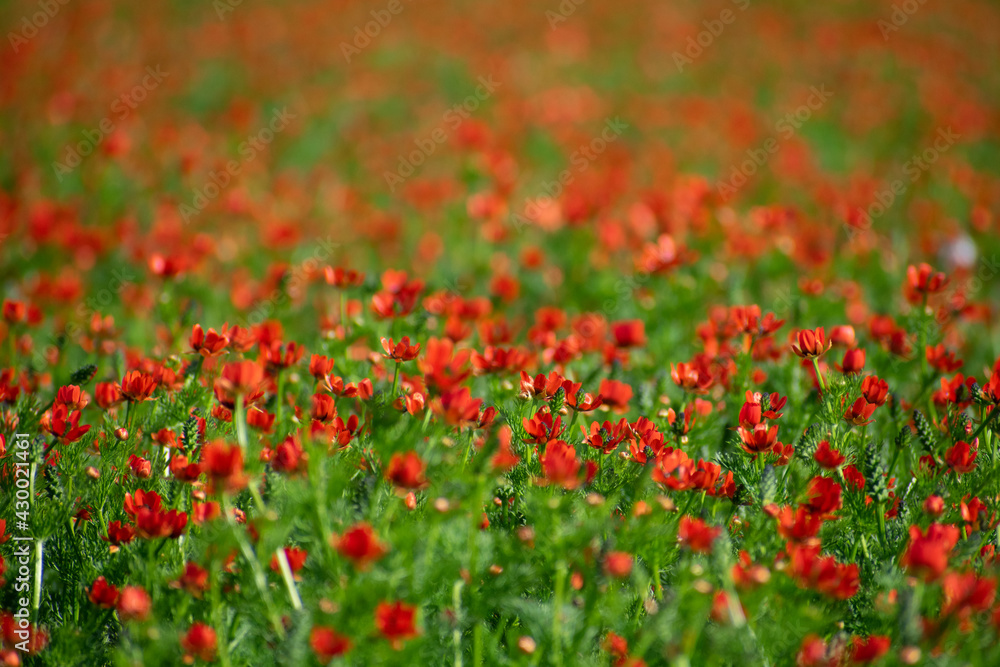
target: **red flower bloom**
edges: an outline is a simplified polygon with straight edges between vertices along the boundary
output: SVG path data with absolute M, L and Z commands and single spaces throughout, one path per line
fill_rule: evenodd
M 108 532 L 107 536 L 101 538 L 110 543 L 115 550 L 119 545 L 131 543 L 135 536 L 135 529 L 129 525 L 124 525 L 119 521 L 113 521 L 108 524 Z
M 871 636 L 864 639 L 857 637 L 852 638 L 851 655 L 851 661 L 855 664 L 868 664 L 876 661 L 888 652 L 891 642 L 889 636 Z
M 375 613 L 375 620 L 376 626 L 381 634 L 390 641 L 394 649 L 399 650 L 402 646 L 403 641 L 416 637 L 418 633 L 415 624 L 415 619 L 417 608 L 402 602 L 389 603 L 383 602 L 378 604 Z
M 620 348 L 641 347 L 646 344 L 646 336 L 644 327 L 644 323 L 641 319 L 616 322 L 611 324 L 611 331 L 616 347 Z
M 910 573 L 922 577 L 927 581 L 932 581 L 940 577 L 947 567 L 949 555 L 957 543 L 959 536 L 959 529 L 953 525 L 932 523 L 928 526 L 926 534 L 917 526 L 910 526 L 910 544 L 900 560 L 900 564 Z
M 686 391 L 698 394 L 703 394 L 708 392 L 714 381 L 710 373 L 705 369 L 694 364 L 682 363 L 678 363 L 677 365 L 671 364 L 671 377 L 675 384 Z
M 524 442 L 528 444 L 544 444 L 552 440 L 557 439 L 562 432 L 561 422 L 561 418 L 557 417 L 554 418 L 547 408 L 544 407 L 536 412 L 533 418 L 523 418 L 522 421 L 524 428 L 530 438 Z
M 925 350 L 926 358 L 930 365 L 943 373 L 951 373 L 961 368 L 964 362 L 960 359 L 956 358 L 955 353 L 951 351 L 947 351 L 943 344 L 939 344 L 936 346 L 926 346 Z
M 209 479 L 211 492 L 218 490 L 228 493 L 234 492 L 246 487 L 247 479 L 243 471 L 243 455 L 242 448 L 236 444 L 231 445 L 222 440 L 216 440 L 202 447 L 201 456 L 201 468 Z
M 632 555 L 628 552 L 616 551 L 612 551 L 605 556 L 604 563 L 604 569 L 605 573 L 614 578 L 626 578 L 631 574 L 633 567 L 634 560 Z
M 143 621 L 147 619 L 149 615 L 151 607 L 151 600 L 149 596 L 143 588 L 135 586 L 127 586 L 122 590 L 117 603 L 117 612 L 122 621 Z
M 349 559 L 359 570 L 365 570 L 374 562 L 382 558 L 388 551 L 378 539 L 370 525 L 364 521 L 351 527 L 339 537 L 334 536 L 332 544 L 342 556 Z
M 208 591 L 209 585 L 209 574 L 207 570 L 192 562 L 187 562 L 181 575 L 177 580 L 171 583 L 172 587 L 182 589 L 195 597 L 200 599 L 204 593 Z
M 832 343 L 826 340 L 825 333 L 822 326 L 814 330 L 801 330 L 796 333 L 796 338 L 797 344 L 793 344 L 792 348 L 796 355 L 805 359 L 815 359 L 822 355 L 831 348 Z
M 815 453 L 814 458 L 821 467 L 831 470 L 838 468 L 845 462 L 845 456 L 839 451 L 831 448 L 830 444 L 827 440 L 823 440 L 819 444 Z
M 88 594 L 88 598 L 92 604 L 107 609 L 114 608 L 119 598 L 119 590 L 114 586 L 107 583 L 106 578 L 101 575 L 93 584 Z
M 633 395 L 633 390 L 631 386 L 625 383 L 614 380 L 606 379 L 602 379 L 599 389 L 599 393 L 604 403 L 612 408 L 615 412 L 622 413 L 628 410 L 628 403 Z
M 834 513 L 842 507 L 842 487 L 834 480 L 821 476 L 817 476 L 810 481 L 807 492 L 809 499 L 806 505 L 810 511 L 825 518 L 832 518 Z
M 557 484 L 566 489 L 575 489 L 580 485 L 579 472 L 581 465 L 574 448 L 561 440 L 553 440 L 546 445 L 545 452 L 540 456 L 544 477 L 544 484 Z
M 946 451 L 945 456 L 945 461 L 954 472 L 959 475 L 973 471 L 976 467 L 975 461 L 978 454 L 978 438 L 971 444 L 964 441 L 960 441 Z
M 686 515 L 681 518 L 678 531 L 678 538 L 681 543 L 686 545 L 695 552 L 702 553 L 710 553 L 712 549 L 712 544 L 721 532 L 721 528 L 708 525 L 700 519 L 690 517 Z
M 206 662 L 210 662 L 214 660 L 216 656 L 217 643 L 216 632 L 209 626 L 200 622 L 195 622 L 189 629 L 181 639 L 181 646 L 186 653 Z
M 842 363 L 835 366 L 839 371 L 846 375 L 859 374 L 863 370 L 866 360 L 866 351 L 862 348 L 857 348 L 853 349 L 849 349 L 845 351 Z
M 397 345 L 392 338 L 381 338 L 381 343 L 385 352 L 384 357 L 393 359 L 398 362 L 403 362 L 412 360 L 417 358 L 421 348 L 421 344 L 411 345 L 409 336 L 404 336 Z
M 222 354 L 229 343 L 229 338 L 225 335 L 219 335 L 215 330 L 210 328 L 206 334 L 200 324 L 194 324 L 191 335 L 189 339 L 189 343 L 193 351 L 200 354 L 205 357 L 214 357 Z
M 156 388 L 156 381 L 154 377 L 136 370 L 133 370 L 126 373 L 121 383 L 121 393 L 128 402 L 141 402 L 149 400 L 153 392 Z
M 908 301 L 913 304 L 919 304 L 930 295 L 941 291 L 947 284 L 948 280 L 944 273 L 934 271 L 932 267 L 924 262 L 917 266 L 910 265 L 907 269 L 907 282 L 904 288 L 904 292 Z
M 863 426 L 872 422 L 871 417 L 878 405 L 867 402 L 863 397 L 859 397 L 855 402 L 848 407 L 843 416 L 844 420 L 856 426 Z
M 398 488 L 407 489 L 419 489 L 426 486 L 427 482 L 424 476 L 426 466 L 417 453 L 411 450 L 407 452 L 393 454 L 386 469 L 385 477 Z
M 341 635 L 331 628 L 322 626 L 315 626 L 310 633 L 310 644 L 318 661 L 324 665 L 330 662 L 333 658 L 346 654 L 352 648 L 352 643 L 346 636 Z
M 876 376 L 868 376 L 864 378 L 861 386 L 862 396 L 866 401 L 879 407 L 885 404 L 888 393 L 888 385 L 886 381 L 881 379 Z

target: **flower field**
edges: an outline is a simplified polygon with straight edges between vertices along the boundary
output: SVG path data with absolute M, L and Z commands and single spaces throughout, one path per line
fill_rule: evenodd
M 1000 665 L 1000 330 L 1000 5 L 984 0 L 630 2 L 404 0 L 149 2 L 18 0 L 0 9 L 0 286 L 0 665 L 78 665 L 604 665 Z

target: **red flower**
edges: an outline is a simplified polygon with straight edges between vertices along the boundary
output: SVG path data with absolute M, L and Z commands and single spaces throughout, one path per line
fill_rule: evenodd
M 741 447 L 749 454 L 755 454 L 771 450 L 777 443 L 777 436 L 778 426 L 776 425 L 770 427 L 765 423 L 759 423 L 751 429 L 740 427 L 738 430 L 741 440 Z
M 646 344 L 646 336 L 644 327 L 644 323 L 641 319 L 616 322 L 611 324 L 611 331 L 616 347 L 620 348 L 641 347 Z
M 159 509 L 154 510 L 143 508 L 136 511 L 135 520 L 138 535 L 146 539 L 155 539 L 168 537 L 174 539 L 179 538 L 188 522 L 188 515 L 184 512 L 174 509 L 165 512 Z
M 310 414 L 312 419 L 322 422 L 327 422 L 332 420 L 337 417 L 337 410 L 334 399 L 327 394 L 314 394 L 311 399 L 312 403 Z
M 106 609 L 114 608 L 119 598 L 119 590 L 114 586 L 107 583 L 106 578 L 101 575 L 93 584 L 88 594 L 89 601 L 93 604 Z
M 855 664 L 866 664 L 874 662 L 887 653 L 890 647 L 891 642 L 889 636 L 871 636 L 864 639 L 857 637 L 852 638 L 851 655 L 851 661 Z
M 124 525 L 119 521 L 113 521 L 108 524 L 108 532 L 107 536 L 101 538 L 110 543 L 115 548 L 121 545 L 130 543 L 135 538 L 135 529 L 129 525 Z
M 910 543 L 899 563 L 912 574 L 923 577 L 927 581 L 932 581 L 940 577 L 947 567 L 949 555 L 957 543 L 959 536 L 959 529 L 952 525 L 933 523 L 928 526 L 926 534 L 917 526 L 910 526 Z
M 2 316 L 5 321 L 10 324 L 16 324 L 24 320 L 26 315 L 26 307 L 24 303 L 19 301 L 13 301 L 5 299 L 2 305 Z
M 117 612 L 122 621 L 143 621 L 148 618 L 151 607 L 151 600 L 149 596 L 143 588 L 135 586 L 127 586 L 122 590 L 117 603 Z
M 545 484 L 557 484 L 566 489 L 575 489 L 580 485 L 579 472 L 581 465 L 574 448 L 561 440 L 553 440 L 546 445 L 545 452 L 539 457 L 543 471 Z
M 713 379 L 710 373 L 705 369 L 694 364 L 682 363 L 678 363 L 677 365 L 671 364 L 671 377 L 675 384 L 686 391 L 698 394 L 706 394 L 713 384 Z
M 876 376 L 868 376 L 864 378 L 861 386 L 862 396 L 866 401 L 879 407 L 885 404 L 888 393 L 888 385 L 886 381 L 881 379 Z
M 136 370 L 133 370 L 126 373 L 121 383 L 121 392 L 125 399 L 131 402 L 141 402 L 150 400 L 152 394 L 156 387 L 156 381 L 154 377 Z
M 209 626 L 201 622 L 195 622 L 181 639 L 181 646 L 187 654 L 192 655 L 206 662 L 210 662 L 214 660 L 216 656 L 217 642 L 216 631 Z
M 633 395 L 633 390 L 631 386 L 625 383 L 614 380 L 606 379 L 602 379 L 599 389 L 599 393 L 602 399 L 604 404 L 609 405 L 615 412 L 622 413 L 628 411 L 628 403 Z
M 62 386 L 58 391 L 54 400 L 54 404 L 61 404 L 66 406 L 68 410 L 75 411 L 84 409 L 89 402 L 89 396 L 76 385 Z
M 215 382 L 216 395 L 223 404 L 232 409 L 236 397 L 241 395 L 245 397 L 256 391 L 260 386 L 264 378 L 263 368 L 256 362 L 244 360 L 243 361 L 226 364 L 220 376 Z M 233 398 L 229 402 L 222 400 L 222 397 Z
M 313 354 L 310 359 L 309 370 L 310 374 L 317 380 L 321 380 L 331 373 L 334 365 L 334 360 L 320 355 Z
M 386 469 L 385 477 L 398 488 L 407 489 L 419 489 L 428 485 L 425 476 L 425 464 L 416 452 L 411 450 L 407 452 L 393 454 Z
M 712 549 L 712 544 L 721 532 L 721 528 L 708 525 L 700 519 L 690 517 L 686 515 L 681 518 L 678 531 L 678 538 L 681 543 L 686 545 L 695 552 L 702 553 L 710 553 Z
M 209 574 L 207 570 L 192 562 L 187 562 L 181 576 L 175 581 L 171 583 L 172 587 L 183 589 L 195 597 L 200 599 L 209 587 Z
M 835 365 L 839 371 L 846 375 L 858 374 L 863 370 L 866 360 L 866 352 L 864 348 L 846 349 L 841 365 Z
M 845 456 L 839 451 L 831 448 L 830 444 L 826 439 L 820 442 L 814 455 L 815 459 L 820 466 L 826 469 L 832 470 L 840 467 L 845 462 Z
M 926 346 L 925 350 L 926 358 L 930 365 L 943 373 L 951 373 L 961 368 L 964 362 L 960 359 L 956 358 L 955 353 L 951 351 L 947 351 L 943 344 L 939 344 L 936 346 Z
M 808 494 L 809 499 L 806 505 L 810 511 L 825 518 L 832 518 L 833 514 L 842 507 L 842 488 L 836 481 L 826 477 L 818 476 L 809 481 Z
M 815 539 L 823 523 L 822 515 L 812 512 L 808 506 L 801 506 L 793 511 L 791 507 L 785 506 L 777 513 L 778 526 L 778 532 L 783 538 L 797 543 L 808 544 L 815 544 L 819 541 Z
M 387 553 L 387 549 L 381 544 L 369 523 L 361 522 L 351 527 L 340 536 L 332 538 L 332 544 L 342 556 L 349 559 L 359 570 L 365 570 L 374 562 L 380 559 Z
M 205 357 L 214 357 L 222 354 L 229 343 L 229 338 L 225 335 L 219 335 L 215 330 L 210 328 L 206 334 L 200 324 L 194 324 L 191 335 L 189 339 L 189 343 L 193 351 L 199 353 Z
M 614 578 L 626 578 L 631 574 L 634 561 L 633 557 L 629 552 L 613 551 L 607 554 L 604 560 L 604 569 L 605 573 Z
M 796 333 L 797 344 L 793 344 L 792 348 L 796 355 L 805 359 L 815 359 L 822 355 L 831 348 L 832 343 L 826 340 L 825 333 L 822 326 L 814 330 L 801 330 Z
M 231 445 L 222 440 L 216 440 L 202 447 L 201 456 L 201 468 L 209 479 L 211 493 L 220 488 L 223 492 L 231 493 L 246 487 L 247 481 L 243 471 L 243 455 L 242 448 L 236 444 Z
M 346 654 L 352 648 L 352 643 L 346 636 L 341 635 L 331 628 L 322 626 L 315 626 L 310 633 L 310 644 L 319 662 L 324 665 L 330 662 L 333 658 Z
M 308 455 L 304 450 L 297 436 L 288 436 L 275 448 L 270 458 L 270 464 L 273 470 L 290 474 L 295 474 L 300 472 L 304 472 L 306 464 L 308 461 Z
M 418 636 L 415 624 L 415 619 L 417 608 L 402 602 L 389 603 L 383 602 L 378 604 L 375 613 L 375 623 L 380 633 L 391 642 L 394 649 L 399 650 L 402 646 L 403 641 Z
M 404 336 L 397 345 L 392 338 L 381 338 L 381 343 L 385 352 L 384 357 L 393 359 L 398 362 L 403 362 L 415 359 L 418 355 L 421 348 L 421 344 L 411 345 L 409 336 Z
M 97 384 L 95 388 L 95 398 L 97 403 L 102 409 L 107 410 L 119 404 L 125 400 L 120 388 L 118 384 L 113 382 L 103 382 Z
M 919 304 L 930 295 L 941 291 L 946 285 L 948 280 L 944 273 L 934 271 L 932 267 L 924 262 L 917 266 L 910 265 L 907 269 L 907 282 L 904 288 L 904 292 L 908 301 L 913 304 Z
M 941 612 L 942 617 L 954 614 L 961 619 L 965 619 L 973 613 L 980 613 L 989 610 L 995 598 L 997 580 L 990 578 L 978 578 L 974 572 L 960 573 L 949 572 L 945 574 L 942 584 L 945 599 Z
M 852 405 L 848 407 L 843 416 L 844 420 L 856 426 L 863 426 L 872 422 L 871 417 L 878 405 L 867 402 L 863 397 L 859 397 Z
M 976 467 L 975 461 L 978 454 L 978 438 L 971 444 L 964 441 L 960 441 L 946 451 L 945 456 L 945 462 L 959 475 L 973 471 Z
M 524 428 L 530 438 L 524 442 L 528 444 L 544 444 L 552 440 L 557 439 L 562 432 L 561 422 L 561 418 L 557 417 L 553 419 L 553 415 L 544 407 L 536 412 L 533 418 L 523 418 L 522 421 Z

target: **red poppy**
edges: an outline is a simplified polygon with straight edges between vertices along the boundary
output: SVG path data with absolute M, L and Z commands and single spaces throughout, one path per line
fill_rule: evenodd
M 900 561 L 901 565 L 909 572 L 923 578 L 927 581 L 932 581 L 940 577 L 947 567 L 949 555 L 957 543 L 959 536 L 959 529 L 953 525 L 933 523 L 928 526 L 926 533 L 915 525 L 910 527 L 910 542 Z
M 561 440 L 552 440 L 546 446 L 544 453 L 539 457 L 544 475 L 544 483 L 559 485 L 566 489 L 575 489 L 580 485 L 579 472 L 581 463 L 576 454 L 574 447 Z
M 143 588 L 135 586 L 126 586 L 121 592 L 116 607 L 119 617 L 124 621 L 143 621 L 147 619 L 151 609 L 151 600 L 148 594 Z
M 604 404 L 609 406 L 616 412 L 621 413 L 626 412 L 629 408 L 628 404 L 633 395 L 633 389 L 629 384 L 615 380 L 607 379 L 602 379 L 599 388 L 599 392 Z
M 378 539 L 370 525 L 364 521 L 351 527 L 340 536 L 332 538 L 332 544 L 343 557 L 350 559 L 359 570 L 366 570 L 370 565 L 384 556 L 388 550 Z
M 907 269 L 907 282 L 904 289 L 905 296 L 910 303 L 917 304 L 929 296 L 942 290 L 949 283 L 945 273 L 937 272 L 929 265 L 922 262 L 919 266 L 910 265 Z
M 217 490 L 228 493 L 232 493 L 243 489 L 248 482 L 243 470 L 243 450 L 238 444 L 229 444 L 222 440 L 216 440 L 202 447 L 200 464 L 210 483 L 210 492 Z
M 216 631 L 209 626 L 201 622 L 194 622 L 181 639 L 181 646 L 186 653 L 206 662 L 215 661 L 217 644 Z
M 945 456 L 945 461 L 948 465 L 955 473 L 960 475 L 975 470 L 976 466 L 975 462 L 978 454 L 978 438 L 971 444 L 964 441 L 960 441 L 946 451 Z
M 393 454 L 386 469 L 385 478 L 398 488 L 405 489 L 420 489 L 426 486 L 427 482 L 424 476 L 426 467 L 424 462 L 416 452 L 411 450 L 404 453 L 397 453 Z
M 824 440 L 819 443 L 813 457 L 821 467 L 831 470 L 838 468 L 844 463 L 845 457 L 840 451 L 833 449 L 828 440 Z
M 375 620 L 376 626 L 381 634 L 390 641 L 394 649 L 399 650 L 404 641 L 418 636 L 418 632 L 415 626 L 415 620 L 417 608 L 402 602 L 398 601 L 394 603 L 383 602 L 378 604 L 375 613 Z
M 352 643 L 349 638 L 336 632 L 331 628 L 323 626 L 314 626 L 310 633 L 310 644 L 318 661 L 322 664 L 327 664 L 334 658 L 346 654 L 352 647 Z
M 107 609 L 114 608 L 118 601 L 120 593 L 116 587 L 107 583 L 106 578 L 102 576 L 93 582 L 88 594 L 88 598 L 92 604 Z
M 686 515 L 681 518 L 678 531 L 678 540 L 697 553 L 711 553 L 713 542 L 721 532 L 721 528 L 710 526 L 700 519 L 690 517 Z
M 605 573 L 614 578 L 627 578 L 631 573 L 633 568 L 634 558 L 630 553 L 621 551 L 611 551 L 605 556 L 604 563 L 604 569 Z
M 832 518 L 833 514 L 842 507 L 842 487 L 835 481 L 827 477 L 817 476 L 810 481 L 808 488 L 808 501 L 806 505 L 810 511 L 825 518 Z

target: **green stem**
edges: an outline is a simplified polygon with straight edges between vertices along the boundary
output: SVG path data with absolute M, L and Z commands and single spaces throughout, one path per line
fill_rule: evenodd
M 553 656 L 552 664 L 559 667 L 563 664 L 562 645 L 561 639 L 562 631 L 562 610 L 564 602 L 566 577 L 568 572 L 566 564 L 562 561 L 558 561 L 556 568 L 555 589 L 554 593 L 552 626 Z
M 400 368 L 400 362 L 396 361 L 395 365 L 395 369 L 392 386 L 390 394 L 390 400 L 395 400 L 398 383 L 399 372 Z
M 1000 413 L 1000 406 L 994 406 L 994 407 L 989 416 L 983 420 L 978 429 L 973 434 L 971 440 L 975 440 L 989 425 Z
M 825 383 L 822 374 L 821 374 L 818 362 L 818 358 L 814 357 L 812 361 L 813 366 L 816 373 L 817 379 L 822 393 L 826 394 Z

